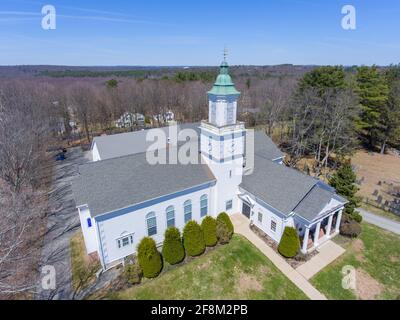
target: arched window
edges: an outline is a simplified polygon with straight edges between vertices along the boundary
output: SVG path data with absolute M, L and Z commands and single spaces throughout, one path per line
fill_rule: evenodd
M 202 218 L 208 214 L 208 199 L 207 195 L 202 195 L 200 199 L 200 214 Z
M 186 200 L 184 204 L 184 219 L 185 223 L 186 223 L 192 219 L 192 205 L 190 200 Z
M 174 227 L 175 225 L 175 215 L 174 206 L 169 206 L 168 208 L 167 206 L 166 213 L 167 227 Z
M 147 228 L 148 232 L 148 236 L 151 236 L 157 234 L 157 228 L 156 217 L 155 212 L 151 212 L 146 215 Z

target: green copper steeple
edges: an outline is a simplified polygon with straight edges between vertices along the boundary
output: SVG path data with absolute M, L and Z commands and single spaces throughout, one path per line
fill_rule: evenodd
M 240 93 L 241 92 L 237 91 L 232 80 L 230 75 L 229 74 L 229 68 L 227 62 L 224 60 L 221 64 L 220 68 L 220 72 L 213 87 L 208 93 L 208 94 L 215 95 L 239 95 Z

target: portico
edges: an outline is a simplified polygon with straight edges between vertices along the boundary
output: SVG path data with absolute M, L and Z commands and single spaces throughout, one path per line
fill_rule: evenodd
M 323 217 L 320 218 L 307 225 L 304 225 L 304 233 L 301 245 L 301 250 L 303 254 L 307 253 L 314 250 L 316 248 L 321 244 L 330 239 L 339 233 L 340 223 L 341 222 L 343 209 L 333 211 Z

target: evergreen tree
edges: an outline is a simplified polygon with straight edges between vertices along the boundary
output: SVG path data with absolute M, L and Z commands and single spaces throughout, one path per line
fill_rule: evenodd
M 358 68 L 356 78 L 356 86 L 355 90 L 359 98 L 362 109 L 360 117 L 357 122 L 359 129 L 367 138 L 370 146 L 374 147 L 377 143 L 381 143 L 384 139 L 384 117 L 383 115 L 385 107 L 388 101 L 388 97 L 389 89 L 384 75 L 380 73 L 376 66 L 370 67 L 363 66 Z
M 225 212 L 221 212 L 217 217 L 217 221 L 220 221 L 224 223 L 227 227 L 229 231 L 229 236 L 231 237 L 234 232 L 234 227 L 230 219 L 229 215 Z
M 392 66 L 387 70 L 386 75 L 386 79 L 389 87 L 389 91 L 388 100 L 382 113 L 381 118 L 381 122 L 383 125 L 383 138 L 381 142 L 381 154 L 384 154 L 387 144 L 396 145 L 400 143 L 400 65 L 398 66 Z
M 205 242 L 206 246 L 210 247 L 214 246 L 217 242 L 217 224 L 215 219 L 210 216 L 206 216 L 203 220 L 201 224 L 201 227 L 203 231 L 204 237 Z
M 183 232 L 183 240 L 184 246 L 186 253 L 190 256 L 197 256 L 203 253 L 205 249 L 205 244 L 203 232 L 199 224 L 196 221 L 192 220 L 185 225 Z
M 161 272 L 162 268 L 162 261 L 161 254 L 157 251 L 155 240 L 149 237 L 144 237 L 141 241 L 138 246 L 137 252 L 139 265 L 143 272 L 143 276 L 147 278 L 153 278 L 157 276 Z
M 299 87 L 301 91 L 312 89 L 317 90 L 321 97 L 329 90 L 336 90 L 338 91 L 346 88 L 347 87 L 344 70 L 342 66 L 324 66 L 322 67 L 318 67 L 307 73 L 303 77 L 300 81 Z
M 172 265 L 181 262 L 184 258 L 185 254 L 181 238 L 180 232 L 177 228 L 173 227 L 168 227 L 165 232 L 163 246 L 162 250 L 162 254 L 164 258 L 168 263 Z
M 289 258 L 293 258 L 298 253 L 300 246 L 300 242 L 298 234 L 296 229 L 292 227 L 285 227 L 284 231 L 279 244 L 278 249 L 279 253 L 285 257 Z
M 359 206 L 359 199 L 356 195 L 358 188 L 355 184 L 356 180 L 356 175 L 353 170 L 351 165 L 348 161 L 340 167 L 332 176 L 329 181 L 329 184 L 336 189 L 339 194 L 347 199 L 350 203 L 346 204 L 344 212 L 357 221 L 361 223 L 361 217 L 355 209 Z

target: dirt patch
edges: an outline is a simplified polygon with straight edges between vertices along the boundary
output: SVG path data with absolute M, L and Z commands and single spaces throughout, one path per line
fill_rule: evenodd
M 270 274 L 271 271 L 269 267 L 265 266 L 260 266 L 257 271 L 257 274 L 263 275 L 267 275 Z
M 361 262 L 365 261 L 365 258 L 363 253 L 365 248 L 363 241 L 361 239 L 357 239 L 352 242 L 352 246 L 354 250 L 356 259 Z
M 246 291 L 257 291 L 259 292 L 263 290 L 263 286 L 262 285 L 257 279 L 257 278 L 251 275 L 245 273 L 241 273 L 239 276 L 238 286 L 237 290 L 241 292 Z
M 390 256 L 389 258 L 390 262 L 396 263 L 400 261 L 400 258 L 397 256 Z
M 367 272 L 360 268 L 356 270 L 356 284 L 357 282 L 356 290 L 356 294 L 359 299 L 364 300 L 374 300 L 382 291 L 382 285 L 376 280 L 370 276 Z
M 395 177 L 400 177 L 400 157 L 390 153 L 388 154 L 382 155 L 375 153 L 369 153 L 363 150 L 356 153 L 352 159 L 352 163 L 355 167 L 357 177 L 361 182 L 359 193 L 357 194 L 365 198 L 376 200 L 377 195 L 374 195 L 377 189 L 383 200 L 392 200 L 392 197 L 385 192 L 385 184 L 382 182 L 399 186 L 400 184 L 400 180 Z
M 208 269 L 211 265 L 211 261 L 208 259 L 207 261 L 199 265 L 198 264 L 198 269 L 203 270 L 204 270 Z

